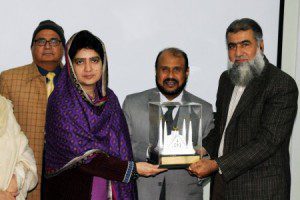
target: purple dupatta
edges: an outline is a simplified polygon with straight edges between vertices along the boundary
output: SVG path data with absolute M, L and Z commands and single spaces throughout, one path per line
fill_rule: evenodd
M 45 149 L 45 167 L 47 176 L 53 176 L 64 171 L 70 166 L 66 165 L 73 159 L 80 158 L 90 150 L 99 150 L 108 154 L 108 155 L 117 157 L 123 160 L 133 160 L 132 152 L 128 130 L 126 121 L 116 95 L 106 85 L 106 80 L 103 82 L 103 77 L 107 79 L 106 53 L 103 63 L 103 68 L 102 79 L 96 83 L 101 103 L 94 104 L 85 93 L 81 86 L 77 80 L 72 64 L 68 55 L 68 51 L 76 34 L 68 42 L 66 53 L 66 65 L 62 70 L 57 84 L 53 92 L 49 97 L 46 117 L 45 136 L 46 140 Z M 133 183 L 125 183 L 112 181 L 112 185 L 117 195 L 117 199 L 134 199 L 134 187 Z M 74 161 L 72 165 L 91 162 L 92 157 L 84 156 L 84 158 Z M 105 47 L 99 38 L 103 48 Z

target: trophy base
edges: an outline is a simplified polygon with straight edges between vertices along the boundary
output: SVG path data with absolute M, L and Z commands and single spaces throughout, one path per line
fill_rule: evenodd
M 149 156 L 148 162 L 152 164 L 159 165 L 159 168 L 178 169 L 182 169 L 186 168 L 192 163 L 196 162 L 200 160 L 200 155 L 193 154 L 191 155 L 163 155 L 159 154 L 157 150 L 153 148 L 151 148 L 149 152 Z
M 159 162 L 159 168 L 177 169 L 186 168 L 191 164 L 200 160 L 200 156 L 198 155 L 170 155 L 166 156 L 164 155 L 160 155 Z

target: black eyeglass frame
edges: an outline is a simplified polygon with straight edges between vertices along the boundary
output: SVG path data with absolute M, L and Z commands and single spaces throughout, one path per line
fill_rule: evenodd
M 37 46 L 46 46 L 46 45 L 48 42 L 50 46 L 59 46 L 59 45 L 62 41 L 57 38 L 52 38 L 49 40 L 44 39 L 46 38 L 37 38 L 39 39 L 35 39 L 34 42 Z

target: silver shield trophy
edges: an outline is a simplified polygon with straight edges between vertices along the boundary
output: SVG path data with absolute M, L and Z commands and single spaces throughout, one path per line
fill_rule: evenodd
M 185 168 L 190 164 L 199 160 L 201 156 L 196 153 L 196 149 L 199 149 L 202 145 L 202 108 L 200 103 L 189 103 L 169 102 L 165 103 L 155 102 L 149 102 L 149 116 L 150 124 L 148 156 L 148 160 L 150 163 L 157 164 L 164 168 Z

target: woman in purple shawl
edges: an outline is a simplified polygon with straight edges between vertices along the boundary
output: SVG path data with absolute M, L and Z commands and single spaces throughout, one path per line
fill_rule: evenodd
M 80 31 L 72 36 L 67 44 L 66 51 L 66 65 L 61 72 L 59 80 L 55 88 L 48 101 L 46 124 L 45 164 L 44 199 L 53 199 L 57 200 L 62 199 L 83 200 L 118 199 L 134 199 L 135 197 L 133 180 L 140 174 L 146 176 L 156 174 L 162 170 L 148 163 L 133 163 L 131 145 L 126 122 L 115 93 L 107 87 L 108 80 L 107 61 L 105 48 L 103 42 L 98 38 L 87 31 Z

